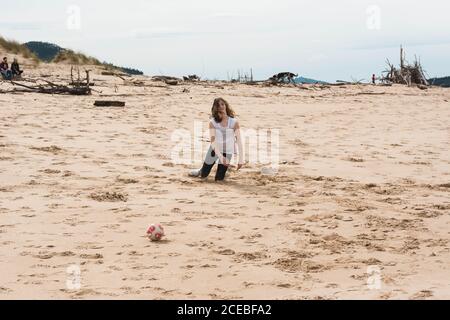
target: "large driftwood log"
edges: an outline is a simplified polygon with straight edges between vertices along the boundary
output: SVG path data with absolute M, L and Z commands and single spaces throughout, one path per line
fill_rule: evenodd
M 154 81 L 160 81 L 164 82 L 169 81 L 180 81 L 181 83 L 182 79 L 176 77 L 168 76 L 153 76 L 152 79 Z
M 101 107 L 124 107 L 126 103 L 122 101 L 95 101 L 94 106 Z
M 20 83 L 13 81 L 11 81 L 12 84 L 18 86 L 28 89 L 28 92 L 31 92 L 47 94 L 58 94 L 81 95 L 87 95 L 91 94 L 91 89 L 88 87 L 71 87 L 60 85 L 55 84 L 45 80 L 43 81 L 48 83 L 48 86 L 39 85 L 35 86 L 30 86 Z
M 197 82 L 201 80 L 202 79 L 198 76 L 194 74 L 195 75 L 191 75 L 185 76 L 183 78 L 184 81 L 193 82 Z
M 54 83 L 48 80 L 42 79 L 20 79 L 21 82 L 33 83 L 35 85 L 20 83 L 14 80 L 9 81 L 12 85 L 27 89 L 25 90 L 23 89 L 19 92 L 28 93 L 58 94 L 81 95 L 90 95 L 92 91 L 90 88 L 90 70 L 86 70 L 86 79 L 82 80 L 79 74 L 79 69 L 78 72 L 78 79 L 76 82 L 73 78 L 73 66 L 71 72 L 71 82 L 68 86 Z M 84 86 L 84 80 L 86 83 Z
M 174 86 L 178 85 L 179 81 L 177 80 L 167 80 L 164 82 L 168 85 L 170 85 Z

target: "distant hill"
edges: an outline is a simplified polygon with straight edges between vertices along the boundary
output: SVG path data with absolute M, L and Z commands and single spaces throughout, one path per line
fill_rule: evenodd
M 449 77 L 435 78 L 430 79 L 428 80 L 430 84 L 443 87 L 450 87 L 450 75 Z
M 35 41 L 31 41 L 24 44 L 29 50 L 41 60 L 47 62 L 52 62 L 57 63 L 64 62 L 72 64 L 85 64 L 100 65 L 105 67 L 109 69 L 114 69 L 132 75 L 143 75 L 144 73 L 139 70 L 131 68 L 117 66 L 107 62 L 101 62 L 97 59 L 93 57 L 88 56 L 82 53 L 76 52 L 72 50 L 63 48 L 55 44 L 44 42 Z
M 131 75 L 143 75 L 145 74 L 141 71 L 137 69 L 130 68 L 117 66 L 116 65 L 105 62 L 103 62 L 103 65 L 112 69 L 117 69 L 123 72 L 124 73 Z
M 51 62 L 60 52 L 64 50 L 64 49 L 55 44 L 43 42 L 31 41 L 33 42 L 28 42 L 24 44 L 28 49 L 32 52 L 41 60 L 47 62 Z
M 294 79 L 295 83 L 312 84 L 326 84 L 328 83 L 323 81 L 307 78 L 301 76 Z

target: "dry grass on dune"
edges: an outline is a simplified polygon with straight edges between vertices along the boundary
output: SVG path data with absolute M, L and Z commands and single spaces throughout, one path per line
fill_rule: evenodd
M 53 59 L 53 61 L 51 62 L 58 63 L 67 63 L 77 65 L 101 65 L 101 62 L 97 59 L 93 57 L 88 56 L 82 53 L 76 52 L 72 50 L 65 50 L 61 52 Z
M 96 66 L 100 67 L 104 70 L 111 71 L 128 72 L 122 68 L 109 63 L 103 62 L 96 58 L 70 49 L 63 49 L 52 59 L 50 58 L 50 64 L 45 64 L 48 66 L 52 64 L 54 65 L 61 64 L 80 66 Z M 22 65 L 24 65 L 29 68 L 35 68 L 42 62 L 46 63 L 46 60 L 42 60 L 31 50 L 25 45 L 13 40 L 0 36 L 0 57 L 4 56 L 8 57 L 12 55 L 15 57 L 18 56 Z M 139 70 L 127 69 L 133 71 L 137 71 Z
M 88 65 L 101 66 L 104 70 L 115 71 L 122 71 L 121 69 L 111 64 L 103 62 L 94 57 L 86 55 L 82 53 L 73 51 L 68 49 L 61 52 L 52 60 L 52 63 L 61 64 L 65 64 L 76 65 L 81 66 Z
M 35 54 L 34 54 L 25 46 L 16 41 L 6 39 L 0 36 L 0 47 L 1 47 L 7 52 L 11 54 L 18 54 L 22 56 L 27 59 L 30 59 L 37 63 L 39 62 L 39 60 Z

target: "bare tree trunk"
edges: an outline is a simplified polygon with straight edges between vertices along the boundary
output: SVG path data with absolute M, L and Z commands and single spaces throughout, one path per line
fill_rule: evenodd
M 403 48 L 401 44 L 400 49 L 400 70 L 403 70 L 404 66 L 404 57 Z

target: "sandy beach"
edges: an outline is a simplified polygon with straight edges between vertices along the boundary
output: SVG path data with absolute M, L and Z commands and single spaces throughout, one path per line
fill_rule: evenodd
M 360 85 L 328 86 L 272 86 L 203 82 L 171 86 L 142 77 L 138 86 L 113 76 L 103 76 L 95 69 L 92 76 L 96 92 L 91 96 L 68 96 L 31 93 L 0 93 L 0 299 L 356 299 L 450 299 L 450 89 L 432 87 L 427 90 L 397 85 L 390 87 Z M 212 102 L 217 96 L 227 99 L 236 111 L 243 129 L 279 129 L 280 159 L 278 174 L 261 175 L 262 164 L 250 163 L 238 172 L 231 170 L 225 183 L 215 183 L 212 175 L 207 181 L 189 178 L 187 173 L 200 164 L 175 164 L 171 158 L 173 131 L 181 129 L 193 132 L 196 121 L 207 125 Z M 47 80 L 68 82 L 70 65 L 42 65 L 31 70 L 29 76 L 56 75 Z M 150 223 L 162 223 L 167 236 L 160 242 L 150 242 L 145 233 Z M 125 108 L 96 108 L 92 103 L 102 99 L 127 101 Z M 81 287 L 74 289 L 67 285 L 73 267 L 78 268 Z M 0 90 L 12 88 L 10 84 L 2 83 Z

